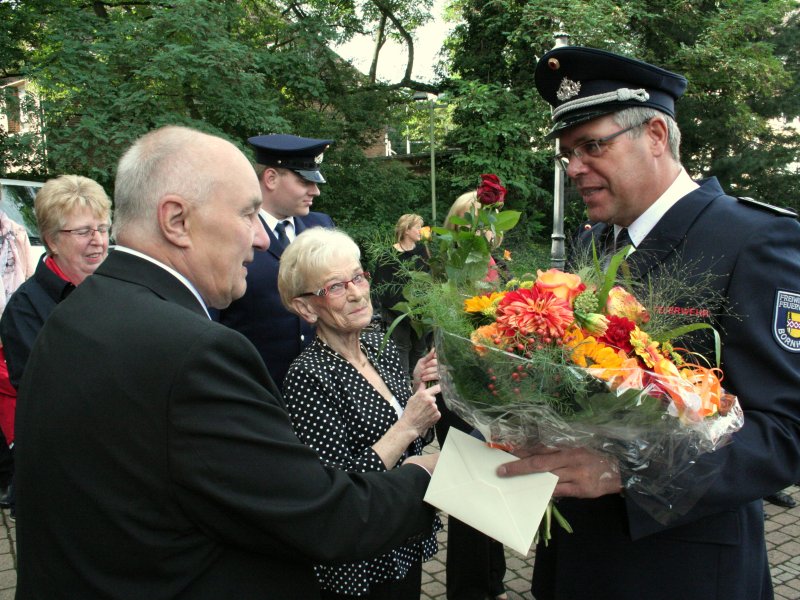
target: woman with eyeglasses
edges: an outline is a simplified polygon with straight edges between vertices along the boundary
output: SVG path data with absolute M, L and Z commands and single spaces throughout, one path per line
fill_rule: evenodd
M 370 297 L 369 274 L 362 269 L 359 247 L 342 231 L 315 227 L 302 232 L 282 254 L 278 276 L 278 285 L 283 305 L 316 327 L 316 338 L 291 365 L 283 384 L 283 391 L 295 431 L 301 441 L 316 450 L 325 465 L 351 472 L 385 471 L 399 466 L 409 456 L 421 454 L 424 444 L 423 435 L 440 419 L 435 400 L 440 385 L 425 386 L 438 378 L 436 356 L 432 351 L 417 362 L 410 387 L 395 344 L 390 339 L 381 350 L 382 334 L 368 329 L 373 313 Z M 380 556 L 358 562 L 333 565 L 317 565 L 315 569 L 324 599 L 419 600 L 422 562 L 437 553 L 435 532 L 442 527 L 436 518 L 426 539 L 395 548 Z
M 107 256 L 111 223 L 111 203 L 102 187 L 92 179 L 75 175 L 63 175 L 46 182 L 34 198 L 34 210 L 38 226 L 46 251 L 40 260 L 32 277 L 25 281 L 10 298 L 0 320 L 0 333 L 11 385 L 17 390 L 35 340 L 51 311 L 97 268 Z M 15 518 L 12 493 L 10 517 Z

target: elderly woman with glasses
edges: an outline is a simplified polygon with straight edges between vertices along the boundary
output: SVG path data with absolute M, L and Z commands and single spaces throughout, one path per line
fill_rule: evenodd
M 301 441 L 315 449 L 325 464 L 350 472 L 384 471 L 399 466 L 405 458 L 422 452 L 425 435 L 440 417 L 434 401 L 440 385 L 426 386 L 438 378 L 435 354 L 431 351 L 416 364 L 411 388 L 395 345 L 390 339 L 382 350 L 382 334 L 368 329 L 373 313 L 370 297 L 369 274 L 363 270 L 357 245 L 344 232 L 317 227 L 306 230 L 284 251 L 280 262 L 278 285 L 282 301 L 287 308 L 316 327 L 316 338 L 292 364 L 284 381 L 283 391 L 295 431 Z M 319 566 L 315 568 L 324 599 L 367 598 L 372 599 L 419 600 L 421 584 L 421 563 L 437 552 L 435 530 L 442 527 L 436 519 L 429 537 L 391 550 L 384 555 L 353 563 Z
M 0 320 L 0 335 L 8 369 L 10 383 L 16 389 L 19 385 L 34 341 L 49 315 L 60 302 L 100 265 L 107 255 L 111 225 L 111 203 L 102 187 L 92 179 L 75 175 L 63 175 L 47 181 L 37 194 L 33 204 L 38 227 L 47 251 L 41 258 L 32 277 L 25 281 L 10 298 Z

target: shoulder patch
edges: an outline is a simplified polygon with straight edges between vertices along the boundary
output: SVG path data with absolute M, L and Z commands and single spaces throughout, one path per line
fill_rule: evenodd
M 738 201 L 758 209 L 770 211 L 781 216 L 786 216 L 794 218 L 798 218 L 798 214 L 794 210 L 786 208 L 779 207 L 758 201 L 750 197 L 737 197 Z
M 772 333 L 779 346 L 785 350 L 795 353 L 800 353 L 800 293 L 782 290 L 778 290 L 776 294 Z

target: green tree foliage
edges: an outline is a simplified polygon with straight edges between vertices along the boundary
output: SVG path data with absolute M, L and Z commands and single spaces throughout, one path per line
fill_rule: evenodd
M 353 3 L 316 0 L 288 2 L 269 0 L 149 0 L 141 1 L 27 0 L 23 2 L 0 2 L 4 25 L 0 56 L 8 59 L 6 75 L 22 75 L 36 86 L 43 113 L 47 163 L 29 166 L 28 172 L 42 179 L 58 173 L 78 173 L 94 178 L 111 192 L 116 162 L 131 142 L 146 131 L 165 124 L 181 124 L 226 137 L 249 153 L 245 139 L 261 133 L 288 133 L 336 140 L 325 157 L 325 172 L 329 180 L 319 204 L 345 226 L 356 214 L 375 226 L 386 213 L 387 198 L 394 208 L 411 204 L 421 195 L 417 176 L 379 161 L 365 161 L 362 149 L 383 138 L 383 131 L 396 104 L 407 102 L 408 93 L 379 83 L 373 84 L 330 50 L 328 45 L 364 30 L 370 24 Z M 26 160 L 25 140 L 0 137 L 4 169 L 18 167 L 10 155 Z M 405 25 L 410 32 L 422 19 L 407 1 L 383 2 L 384 12 L 414 19 Z
M 324 170 L 329 181 L 316 205 L 349 229 L 391 228 L 400 214 L 413 211 L 429 219 L 430 190 L 425 166 L 417 176 L 387 160 L 365 160 L 362 149 L 383 139 L 385 125 L 390 125 L 396 150 L 408 122 L 414 140 L 428 139 L 429 118 L 423 105 L 407 111 L 413 90 L 440 92 L 436 117 L 438 215 L 444 215 L 452 199 L 477 185 L 480 173 L 497 173 L 509 190 L 507 205 L 523 214 L 512 235 L 524 240 L 550 231 L 553 174 L 552 144 L 544 138 L 549 128 L 549 109 L 534 90 L 533 75 L 537 59 L 553 45 L 553 32 L 562 29 L 572 34 L 571 43 L 604 48 L 638 57 L 686 75 L 691 84 L 678 109 L 685 165 L 694 176 L 716 175 L 732 192 L 798 208 L 798 131 L 782 126 L 800 115 L 800 33 L 797 0 L 452 0 L 450 10 L 462 20 L 446 44 L 448 78 L 439 85 L 418 85 L 407 76 L 389 85 L 359 74 L 328 48 L 361 32 L 375 36 L 377 54 L 386 38 L 402 39 L 413 57 L 413 30 L 426 21 L 430 0 L 95 0 L 0 0 L 0 76 L 25 76 L 41 98 L 46 147 L 35 147 L 36 137 L 0 135 L 2 169 L 40 178 L 71 171 L 95 178 L 110 190 L 117 158 L 135 137 L 166 122 L 184 124 L 226 137 L 247 151 L 245 138 L 260 133 L 285 132 L 337 140 L 326 154 Z M 573 221 L 581 217 L 578 200 L 566 208 Z
M 768 202 L 800 208 L 799 138 L 797 130 L 785 125 L 800 115 L 798 64 L 798 8 L 795 0 L 766 0 L 758 2 L 743 0 L 547 0 L 454 0 L 452 7 L 464 17 L 447 43 L 453 77 L 452 85 L 456 106 L 453 141 L 466 150 L 450 165 L 454 180 L 466 179 L 476 172 L 492 168 L 510 185 L 509 203 L 537 223 L 548 223 L 552 193 L 552 145 L 544 139 L 549 123 L 549 108 L 536 94 L 533 79 L 536 60 L 554 45 L 553 32 L 568 31 L 571 44 L 601 48 L 633 56 L 686 75 L 691 85 L 678 105 L 678 120 L 683 133 L 683 161 L 692 176 L 715 176 L 734 194 L 751 195 Z

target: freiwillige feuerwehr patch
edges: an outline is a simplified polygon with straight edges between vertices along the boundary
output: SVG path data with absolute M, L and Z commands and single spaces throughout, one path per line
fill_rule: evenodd
M 773 335 L 780 346 L 786 350 L 791 352 L 800 353 L 800 293 L 778 290 L 776 296 L 775 308 L 774 312 Z

